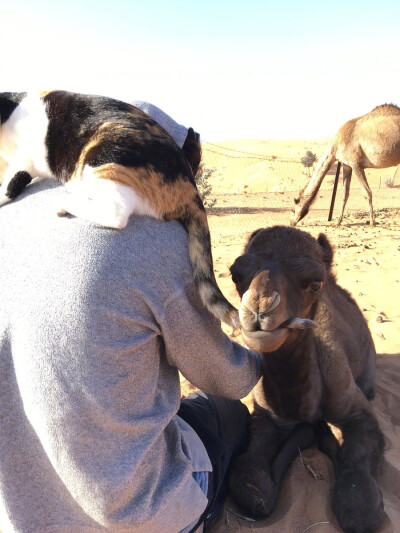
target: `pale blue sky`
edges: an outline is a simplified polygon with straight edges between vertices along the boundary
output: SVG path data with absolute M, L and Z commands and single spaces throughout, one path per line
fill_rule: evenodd
M 392 102 L 400 105 L 400 2 L 396 0 L 319 1 L 267 0 L 213 1 L 116 0 L 106 1 L 0 0 L 1 91 L 58 88 L 109 95 L 125 99 L 144 99 L 158 105 L 181 123 L 192 126 L 207 140 L 296 137 L 311 138 L 332 136 L 343 122 L 368 111 L 381 103 Z

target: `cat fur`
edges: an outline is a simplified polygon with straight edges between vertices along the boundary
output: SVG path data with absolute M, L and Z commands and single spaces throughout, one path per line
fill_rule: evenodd
M 150 216 L 162 220 L 178 220 L 189 233 L 189 253 L 194 275 L 203 303 L 220 320 L 234 327 L 239 327 L 238 312 L 224 297 L 216 282 L 213 267 L 210 236 L 206 213 L 195 183 L 191 168 L 183 152 L 168 133 L 149 116 L 130 104 L 107 97 L 81 94 L 63 91 L 50 91 L 39 93 L 0 93 L 0 152 L 8 163 L 0 191 L 0 206 L 16 198 L 33 178 L 42 177 L 54 178 L 65 185 L 69 191 L 64 204 L 57 207 L 58 214 L 68 213 L 106 227 L 121 229 L 125 227 L 131 214 Z

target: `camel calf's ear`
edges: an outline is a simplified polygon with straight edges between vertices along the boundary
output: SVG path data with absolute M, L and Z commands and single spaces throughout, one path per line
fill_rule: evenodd
M 333 248 L 330 243 L 326 235 L 322 233 L 320 233 L 317 240 L 318 243 L 321 247 L 323 251 L 323 260 L 328 267 L 331 267 L 333 260 Z

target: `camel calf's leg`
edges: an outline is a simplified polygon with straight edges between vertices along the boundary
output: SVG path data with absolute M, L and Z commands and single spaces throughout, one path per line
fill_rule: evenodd
M 246 516 L 256 519 L 266 518 L 273 510 L 276 504 L 278 489 L 272 475 L 272 462 L 278 451 L 280 443 L 278 428 L 268 416 L 263 415 L 253 416 L 249 429 L 250 437 L 249 445 L 245 453 L 238 457 L 231 468 L 229 479 L 229 490 L 231 498 Z
M 312 424 L 305 422 L 297 425 L 284 442 L 272 465 L 272 470 L 273 478 L 278 489 L 280 486 L 284 476 L 295 458 L 298 457 L 300 452 L 312 446 L 316 436 L 316 431 Z
M 230 496 L 236 504 L 247 516 L 257 519 L 263 519 L 270 515 L 275 508 L 282 480 L 292 462 L 298 455 L 300 451 L 311 446 L 315 437 L 314 427 L 308 423 L 302 423 L 294 427 L 284 428 L 278 428 L 268 416 L 253 416 L 250 428 L 250 442 L 246 452 L 239 457 L 232 466 L 229 479 Z
M 339 453 L 337 477 L 333 491 L 332 508 L 342 528 L 345 533 L 355 532 L 364 533 L 376 531 L 383 519 L 383 502 L 380 490 L 375 480 L 376 472 L 383 453 L 384 443 L 384 438 L 376 420 L 371 413 L 364 411 L 340 425 L 343 437 L 343 443 Z

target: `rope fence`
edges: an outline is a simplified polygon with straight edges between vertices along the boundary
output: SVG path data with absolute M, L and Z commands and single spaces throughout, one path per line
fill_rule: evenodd
M 203 142 L 203 160 L 206 168 L 214 170 L 209 180 L 211 191 L 208 198 L 216 201 L 212 209 L 207 209 L 209 217 L 219 219 L 212 223 L 224 225 L 224 215 L 233 215 L 240 216 L 244 231 L 251 231 L 259 226 L 260 216 L 265 225 L 288 224 L 294 204 L 294 198 L 298 197 L 300 190 L 305 187 L 311 177 L 312 169 L 308 169 L 301 163 L 299 154 L 292 159 L 269 154 L 226 147 L 220 144 Z M 374 210 L 400 209 L 400 172 L 396 166 L 384 169 L 365 169 L 367 180 L 372 191 Z M 335 162 L 323 180 L 314 202 L 305 220 L 310 221 L 327 222 L 332 196 L 337 165 Z M 368 202 L 364 197 L 361 185 L 353 174 L 351 182 L 349 198 L 346 205 L 345 213 L 368 220 Z M 338 217 L 342 204 L 343 188 L 341 171 L 333 213 L 333 221 Z

